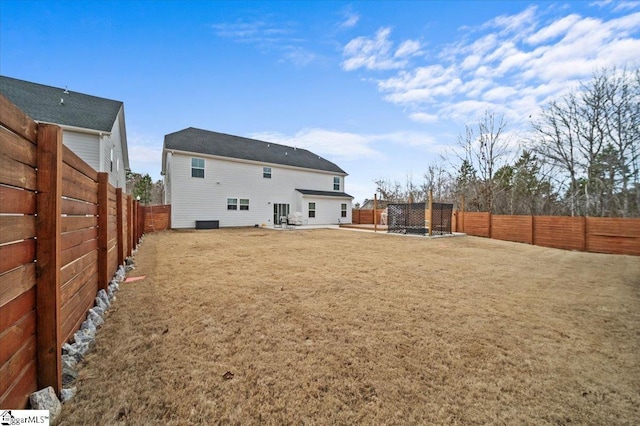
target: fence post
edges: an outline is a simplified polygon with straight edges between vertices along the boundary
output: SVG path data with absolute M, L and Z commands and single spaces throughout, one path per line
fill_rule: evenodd
M 374 230 L 374 232 L 377 232 L 377 217 L 376 213 L 377 207 L 377 194 L 374 194 L 373 214 Z
M 138 230 L 138 204 L 136 200 L 133 200 L 133 218 L 132 239 L 132 250 L 136 250 L 135 249 L 137 245 L 137 241 L 136 237 Z
M 118 265 L 122 265 L 124 262 L 124 247 L 125 242 L 124 237 L 124 228 L 123 230 L 124 223 L 123 216 L 124 212 L 123 201 L 123 195 L 122 188 L 116 188 L 117 231 L 117 253 Z
M 492 236 L 492 213 L 490 212 L 488 212 L 488 232 L 489 236 L 488 236 L 491 240 Z
M 461 228 L 460 232 L 466 232 L 465 229 L 465 225 L 464 221 L 465 217 L 465 198 L 464 194 L 462 194 L 461 199 L 461 214 L 462 212 L 461 221 Z
M 531 217 L 531 244 L 534 245 L 535 245 L 535 217 L 533 214 Z
M 108 259 L 108 193 L 109 175 L 105 172 L 99 172 L 98 175 L 98 288 L 106 290 L 109 282 Z
M 38 388 L 44 388 L 51 385 L 57 393 L 62 389 L 61 325 L 60 302 L 61 234 L 63 149 L 61 128 L 54 125 L 40 125 L 37 140 L 37 181 L 36 256 L 37 260 L 36 267 L 37 343 L 37 360 Z
M 586 252 L 588 249 L 588 244 L 587 237 L 588 239 L 587 224 L 587 216 L 583 216 L 583 225 L 582 229 L 583 237 L 583 249 L 582 251 Z
M 133 199 L 131 195 L 127 195 L 127 217 L 128 221 L 127 232 L 127 239 L 128 243 L 127 252 L 127 256 L 131 256 L 132 254 L 134 238 L 133 227 Z
M 432 209 L 433 203 L 433 196 L 431 188 L 429 191 L 429 199 L 428 203 L 429 213 L 429 228 L 428 235 L 432 237 L 433 219 L 433 213 Z

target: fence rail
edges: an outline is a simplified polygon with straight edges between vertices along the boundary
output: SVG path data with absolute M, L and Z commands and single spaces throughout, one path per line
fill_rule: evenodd
M 141 235 L 144 219 L 132 197 L 108 184 L 108 173 L 98 173 L 62 144 L 62 129 L 54 125 L 37 124 L 0 94 L 0 408 L 23 408 L 27 406 L 29 393 L 50 385 L 59 392 L 62 386 L 61 347 L 79 327 L 93 303 L 98 289 L 105 289 L 118 266 L 130 255 Z
M 616 254 L 624 254 L 640 256 L 640 219 L 634 218 L 563 217 L 557 216 L 525 216 L 493 215 L 487 212 L 460 212 L 458 225 L 461 231 L 471 235 L 531 244 L 541 246 L 571 250 Z

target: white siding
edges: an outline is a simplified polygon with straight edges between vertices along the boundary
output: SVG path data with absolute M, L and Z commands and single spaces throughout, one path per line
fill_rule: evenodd
M 300 210 L 303 214 L 303 219 L 305 223 L 311 225 L 326 224 L 351 223 L 352 217 L 351 204 L 351 200 L 342 198 L 323 197 L 299 194 L 302 195 L 301 200 L 302 209 Z M 341 203 L 347 203 L 347 217 L 342 219 L 341 215 Z M 315 203 L 315 218 L 309 217 L 309 203 Z
M 96 134 L 84 133 L 68 130 L 63 130 L 63 143 L 95 170 L 100 171 L 100 137 Z
M 115 121 L 110 135 L 103 135 L 101 136 L 97 133 L 88 133 L 65 129 L 63 131 L 63 143 L 97 172 L 109 172 L 109 182 L 116 187 L 126 188 L 126 176 L 125 165 L 122 146 L 123 142 L 123 136 L 121 133 L 122 108 Z M 113 147 L 113 170 L 111 170 L 111 165 L 110 156 Z
M 219 220 L 221 227 L 234 226 L 273 225 L 273 203 L 291 204 L 291 212 L 301 211 L 304 219 L 308 219 L 306 199 L 295 188 L 328 191 L 333 191 L 333 178 L 336 174 L 288 168 L 271 164 L 256 164 L 178 153 L 167 153 L 166 179 L 167 189 L 172 205 L 172 228 L 194 228 L 196 220 Z M 340 219 L 340 203 L 348 203 L 348 212 L 350 220 L 351 200 L 347 198 L 318 197 L 318 217 L 307 223 L 328 224 L 348 223 Z M 191 178 L 191 157 L 205 158 L 205 178 Z M 227 210 L 227 198 L 250 199 L 249 211 Z M 263 166 L 269 166 L 273 170 L 271 179 L 263 178 Z M 344 191 L 344 179 L 341 175 L 341 192 Z
M 102 136 L 102 163 L 101 167 L 98 171 L 109 172 L 109 182 L 116 187 L 126 188 L 126 175 L 122 148 L 123 138 L 121 132 L 121 127 L 120 123 L 122 112 L 122 108 L 115 121 L 110 134 Z M 113 164 L 111 164 L 111 151 L 113 148 Z
M 171 177 L 172 173 L 170 171 L 172 164 L 171 159 L 172 161 L 172 154 L 168 152 L 166 155 L 166 161 L 164 171 L 165 169 L 164 182 L 164 204 L 171 204 L 172 199 L 171 194 L 172 194 L 171 189 L 172 189 L 171 182 L 172 182 Z

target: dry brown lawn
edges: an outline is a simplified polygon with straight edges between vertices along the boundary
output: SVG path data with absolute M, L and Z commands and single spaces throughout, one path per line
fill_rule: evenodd
M 168 232 L 147 235 L 135 259 L 137 268 L 128 276 L 147 275 L 145 280 L 123 285 L 77 381 L 78 394 L 63 410 L 61 424 L 387 424 L 638 424 L 640 420 L 640 257 L 572 252 L 471 237 L 433 239 L 338 230 L 277 231 L 258 229 L 229 229 L 212 231 Z

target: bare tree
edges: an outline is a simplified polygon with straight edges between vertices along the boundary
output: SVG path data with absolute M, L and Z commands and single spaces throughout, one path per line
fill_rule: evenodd
M 556 177 L 565 191 L 565 195 L 571 215 L 617 216 L 637 215 L 638 196 L 637 181 L 637 169 L 640 139 L 640 73 L 619 72 L 614 69 L 603 69 L 593 75 L 592 79 L 573 92 L 549 103 L 533 123 L 533 150 L 543 162 L 552 166 L 557 173 Z M 632 193 L 629 187 L 633 180 L 636 193 Z
M 458 137 L 458 147 L 454 154 L 462 162 L 460 170 L 466 166 L 468 172 L 470 167 L 476 173 L 477 179 L 473 181 L 465 178 L 465 187 L 463 193 L 467 196 L 472 195 L 471 199 L 477 200 L 479 210 L 493 211 L 496 187 L 495 176 L 496 171 L 506 163 L 510 153 L 509 142 L 505 134 L 507 124 L 503 116 L 496 116 L 492 111 L 485 111 L 484 115 L 474 126 L 466 125 L 464 134 Z

